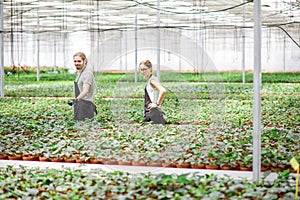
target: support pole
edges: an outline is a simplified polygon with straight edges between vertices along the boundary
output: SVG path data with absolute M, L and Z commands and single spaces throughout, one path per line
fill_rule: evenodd
M 123 35 L 123 31 L 120 31 L 120 67 L 119 65 L 120 69 L 119 67 L 120 71 L 121 71 L 123 67 L 123 63 L 122 58 L 123 58 L 122 54 L 123 53 L 122 50 L 123 45 L 122 47 Z
M 286 37 L 284 34 L 284 40 L 283 55 L 283 71 L 286 72 Z
M 245 84 L 245 4 L 243 7 L 243 21 L 242 36 L 242 83 Z M 245 3 L 245 0 L 244 1 Z
M 243 34 L 242 32 L 243 35 L 242 38 L 242 83 L 245 84 L 245 28 L 243 28 L 242 30 Z
M 160 0 L 157 0 L 157 77 L 160 82 Z
M 254 97 L 253 120 L 253 181 L 258 181 L 261 177 L 261 121 L 261 93 L 260 95 L 261 89 L 261 0 L 255 0 L 254 9 L 254 68 L 253 79 Z
M 125 72 L 129 71 L 128 70 L 128 61 L 127 56 L 128 58 L 128 54 L 127 50 L 128 52 L 127 41 L 127 37 L 128 31 L 126 28 L 125 37 Z
M 137 58 L 137 13 L 135 16 L 135 84 L 138 80 L 137 73 L 138 67 L 136 66 L 138 65 L 137 61 L 138 63 Z
M 178 60 L 179 58 L 178 62 L 180 63 L 178 63 L 179 67 L 178 66 L 180 72 L 181 70 L 182 63 L 181 60 L 181 39 L 182 35 L 181 37 L 182 34 L 180 28 L 179 31 L 179 36 L 180 34 L 179 41 L 179 46 L 178 51 L 179 49 L 179 53 Z
M 55 32 L 54 35 L 54 48 L 53 46 L 54 50 L 54 53 L 53 51 L 54 55 L 54 56 L 53 60 L 54 58 L 53 63 L 54 61 L 53 66 L 54 66 L 53 71 L 55 73 L 57 73 L 56 65 L 57 67 L 56 60 L 56 54 L 57 52 L 56 51 L 57 47 L 56 49 L 57 45 L 57 40 Z
M 36 76 L 38 82 L 40 79 L 40 65 L 39 60 L 40 62 L 39 58 L 40 60 L 39 54 L 40 56 L 40 37 L 39 33 L 40 35 L 39 30 L 39 12 L 37 9 L 37 75 L 36 73 L 37 77 Z
M 205 33 L 204 33 L 202 34 L 201 35 L 201 68 L 200 66 L 201 71 L 199 71 L 201 72 L 197 71 L 198 74 L 202 74 L 204 71 L 204 63 L 205 65 L 204 58 L 204 52 L 205 46 L 204 48 L 205 43 L 204 39 L 205 35 Z M 198 44 L 197 45 L 197 49 L 199 49 Z M 197 66 L 198 64 L 198 59 L 197 61 Z M 198 52 L 197 50 L 197 54 L 198 56 Z M 205 28 L 203 31 L 204 32 Z M 198 70 L 198 65 L 197 68 Z
M 63 34 L 63 63 L 64 63 L 63 67 L 66 67 L 67 60 L 66 59 L 67 54 L 66 51 L 67 47 L 66 49 L 66 42 L 68 38 L 67 35 L 69 33 L 65 32 Z
M 3 4 L 3 0 L 0 0 L 0 87 L 1 92 L 0 97 L 3 98 L 4 98 L 4 24 L 3 26 L 4 22 L 3 23 L 4 19 Z

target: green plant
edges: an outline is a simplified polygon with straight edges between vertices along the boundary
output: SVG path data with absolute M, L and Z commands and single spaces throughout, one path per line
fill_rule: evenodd
M 252 154 L 250 154 L 242 158 L 241 163 L 240 161 L 240 166 L 248 168 L 252 168 L 252 162 L 253 158 Z
M 225 152 L 222 156 L 222 153 L 219 157 L 220 163 L 220 167 L 228 167 L 234 169 L 237 167 L 237 155 L 235 151 L 230 151 L 232 152 Z

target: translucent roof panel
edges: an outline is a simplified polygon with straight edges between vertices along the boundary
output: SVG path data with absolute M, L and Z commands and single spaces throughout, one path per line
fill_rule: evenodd
M 37 41 L 39 41 L 39 64 L 46 65 L 72 66 L 69 54 L 79 50 L 95 56 L 95 69 L 99 70 L 106 69 L 116 63 L 116 68 L 124 67 L 126 62 L 134 61 L 135 58 L 125 60 L 125 55 L 131 55 L 135 48 L 135 41 L 137 41 L 137 50 L 142 51 L 157 49 L 158 38 L 160 38 L 162 56 L 167 63 L 160 63 L 164 65 L 176 66 L 170 63 L 166 57 L 177 56 L 181 60 L 185 60 L 193 66 L 203 66 L 201 52 L 205 52 L 214 64 L 210 64 L 207 70 L 212 70 L 215 64 L 217 70 L 235 69 L 239 68 L 241 61 L 241 51 L 244 38 L 247 56 L 246 65 L 250 70 L 253 64 L 250 60 L 253 49 L 254 4 L 253 0 L 129 0 L 46 0 L 42 1 L 34 0 L 3 0 L 3 7 L 5 65 L 12 65 L 19 64 L 37 66 Z M 261 0 L 262 35 L 263 43 L 262 48 L 265 60 L 263 69 L 268 70 L 286 69 L 299 70 L 300 12 L 300 0 Z M 129 63 L 128 66 L 134 67 L 135 63 Z M 194 43 L 188 42 L 190 38 Z M 283 61 L 279 60 L 284 57 Z
M 226 26 L 235 27 L 251 26 L 253 23 L 253 1 L 249 0 L 203 0 L 199 1 L 191 0 L 168 0 L 160 1 L 159 6 L 157 0 L 110 0 L 106 1 L 88 0 L 58 0 L 54 1 L 50 0 L 41 1 L 17 0 L 4 0 L 4 28 L 6 32 L 16 29 L 29 33 L 36 33 L 38 27 L 40 32 L 55 31 L 68 31 L 74 32 L 79 31 L 120 29 L 124 29 L 135 26 L 135 18 L 137 18 L 137 23 L 140 28 L 152 27 L 156 25 L 158 10 L 160 14 L 160 26 L 165 27 L 190 28 L 198 28 L 202 25 Z M 300 4 L 299 0 L 264 0 L 262 3 L 262 22 L 264 26 L 277 26 L 296 23 L 300 23 Z M 53 28 L 56 24 L 57 28 Z

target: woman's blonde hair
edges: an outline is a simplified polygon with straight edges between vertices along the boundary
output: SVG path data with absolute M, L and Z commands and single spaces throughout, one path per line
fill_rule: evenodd
M 149 68 L 152 68 L 152 64 L 149 60 L 146 60 L 142 61 L 139 65 L 139 66 L 143 65 Z

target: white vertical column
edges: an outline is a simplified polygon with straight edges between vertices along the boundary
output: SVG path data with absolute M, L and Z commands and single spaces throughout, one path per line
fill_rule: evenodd
M 179 63 L 178 62 L 179 67 L 178 68 L 180 72 L 181 70 L 181 65 L 182 67 L 181 58 L 181 40 L 182 34 L 180 29 L 179 28 L 179 32 L 180 38 L 179 36 L 179 41 L 175 41 L 180 43 L 179 44 L 178 46 L 179 46 L 178 52 L 179 51 L 178 59 Z
M 96 61 L 97 65 L 93 65 L 93 71 L 98 71 L 102 70 L 100 68 L 100 64 L 99 64 L 101 59 L 100 58 L 101 53 L 100 50 L 101 52 L 100 45 L 100 37 L 101 37 L 100 33 L 100 29 L 98 27 L 97 34 L 97 46 Z
M 284 34 L 284 40 L 283 55 L 283 70 L 285 73 L 286 69 L 286 37 Z
M 55 32 L 54 35 L 54 59 L 53 57 L 54 61 L 53 59 L 54 64 L 53 62 L 54 68 L 53 70 L 55 74 L 57 72 L 56 65 L 57 65 L 56 62 L 56 55 L 57 51 L 56 53 L 57 40 Z
M 125 70 L 127 73 L 128 67 L 128 62 L 127 57 L 128 59 L 127 45 L 127 38 L 128 30 L 126 30 L 125 35 Z
M 138 80 L 137 73 L 138 68 L 137 65 L 138 60 L 137 62 L 137 13 L 135 16 L 135 84 Z
M 242 82 L 244 85 L 245 81 L 245 6 L 247 5 L 244 5 L 243 8 L 243 21 L 242 36 Z M 245 0 L 244 1 L 245 3 Z
M 261 93 L 260 95 L 261 89 L 261 0 L 255 0 L 254 3 L 254 67 L 253 82 L 254 96 L 253 119 L 253 181 L 259 180 L 261 175 L 261 142 Z
M 160 0 L 157 0 L 157 77 L 159 81 L 160 79 Z
M 39 58 L 40 60 L 39 54 L 40 56 L 40 37 L 39 33 L 40 35 L 39 30 L 39 12 L 37 9 L 37 75 L 36 73 L 37 77 L 36 76 L 38 82 L 40 79 L 40 65 L 39 60 L 40 62 Z
M 119 65 L 120 68 L 118 69 L 122 70 L 123 65 L 122 67 L 123 64 L 122 59 L 123 58 L 122 53 L 123 53 L 122 49 L 123 45 L 122 47 L 123 37 L 123 31 L 120 31 L 120 67 Z
M 205 46 L 204 48 L 205 43 L 204 38 L 206 33 L 204 32 L 205 28 L 202 32 L 201 36 L 200 34 L 201 38 L 201 66 L 200 70 L 201 68 L 200 73 L 197 69 L 197 73 L 198 73 L 202 74 L 204 71 L 205 70 L 204 67 L 205 62 L 204 61 L 204 52 Z M 197 49 L 199 49 L 198 44 L 197 45 Z M 198 65 L 198 59 L 197 61 L 197 67 Z M 200 32 L 202 31 L 197 30 Z M 198 35 L 201 33 L 196 34 Z M 198 51 L 197 54 L 198 56 Z
M 242 82 L 244 85 L 245 81 L 245 28 L 242 29 L 242 35 L 243 33 L 242 38 Z
M 3 98 L 4 98 L 4 35 L 4 24 L 3 26 L 4 20 L 3 3 L 4 3 L 3 0 L 0 0 L 0 88 L 1 92 L 0 97 Z
M 66 50 L 67 52 L 66 48 L 67 50 L 66 46 L 66 42 L 68 38 L 67 34 L 69 33 L 65 32 L 63 34 L 63 63 L 64 63 L 63 67 L 66 67 L 67 58 L 66 60 L 67 53 Z

